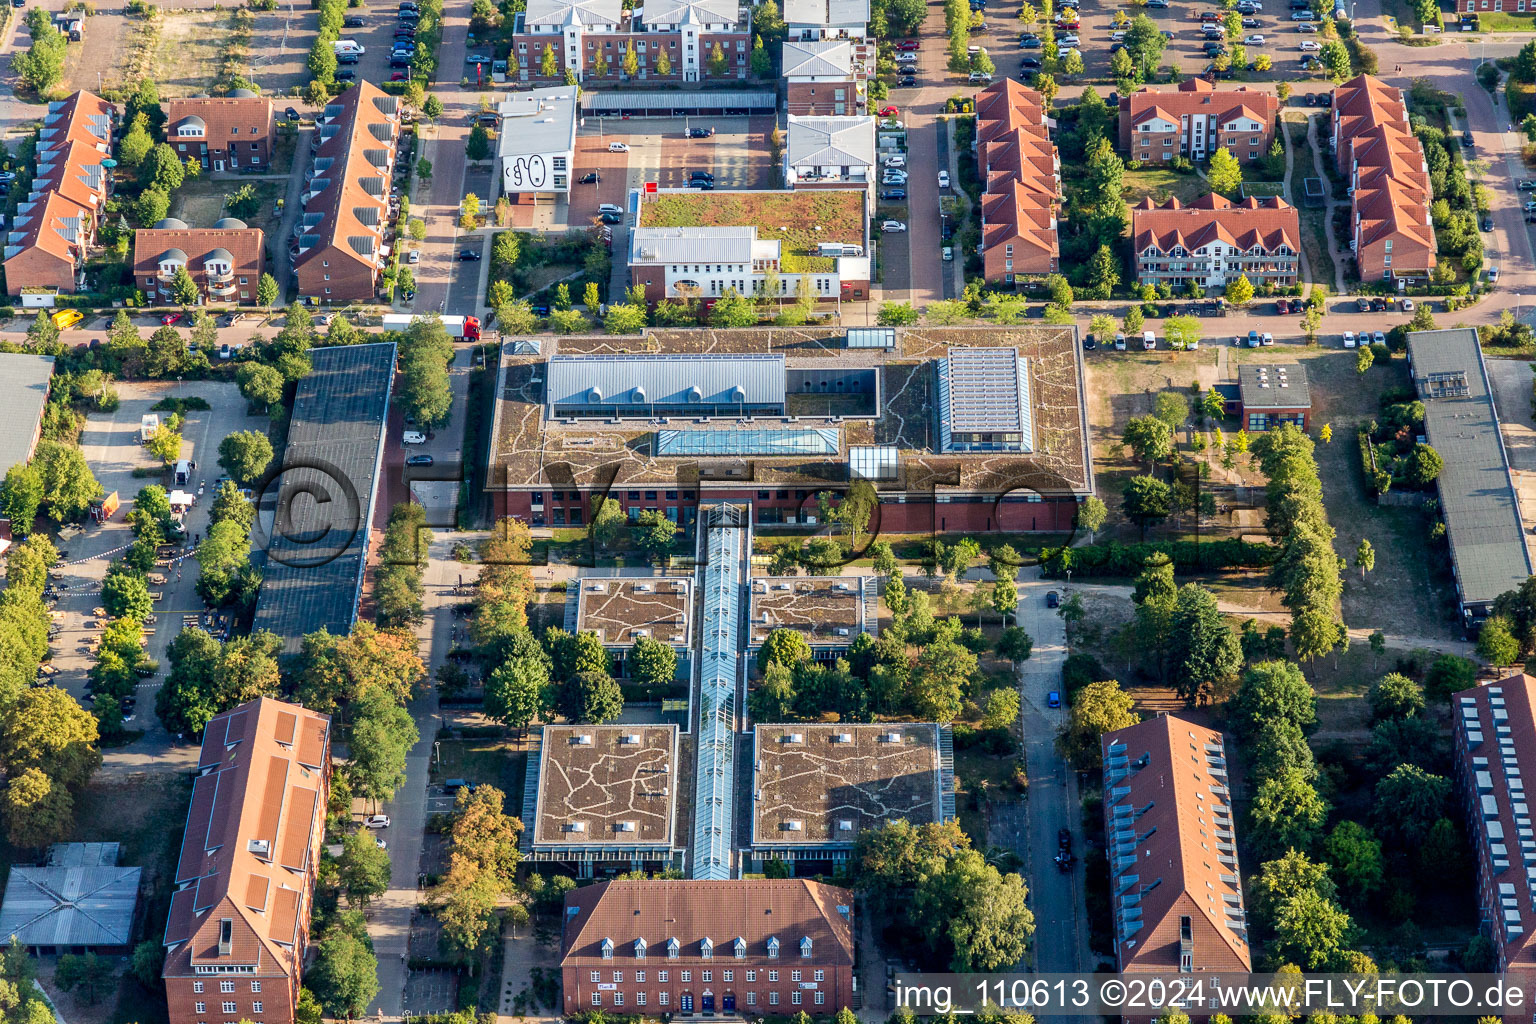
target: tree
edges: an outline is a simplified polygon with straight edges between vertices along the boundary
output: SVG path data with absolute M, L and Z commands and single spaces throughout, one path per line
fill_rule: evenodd
M 45 438 L 37 444 L 33 462 L 40 467 L 43 487 L 43 501 L 47 505 L 50 517 L 58 524 L 78 519 L 103 490 L 92 473 L 82 451 L 77 447 Z
M 780 628 L 771 631 L 760 646 L 757 660 L 759 672 L 765 672 L 768 666 L 777 664 L 793 669 L 796 665 L 810 661 L 813 655 L 808 643 L 799 631 Z
M 710 314 L 710 322 L 712 326 L 727 328 L 749 327 L 757 324 L 758 320 L 756 309 L 752 301 L 741 295 L 734 288 L 727 288 L 724 294 L 717 300 Z
M 101 596 L 103 605 L 109 615 L 115 618 L 131 618 L 138 621 L 145 619 L 152 612 L 152 603 L 145 578 L 134 572 L 109 572 L 103 583 Z
M 1452 695 L 1476 685 L 1477 665 L 1469 659 L 1445 653 L 1436 658 L 1426 673 L 1424 690 L 1428 700 L 1440 703 L 1448 702 Z
M 1324 850 L 1335 880 L 1353 907 L 1363 907 L 1370 896 L 1383 885 L 1384 875 L 1381 843 L 1368 828 L 1354 821 L 1344 821 L 1336 825 L 1325 841 Z
M 878 495 L 870 481 L 856 478 L 834 506 L 827 491 L 819 495 L 820 504 L 819 511 L 823 521 L 839 523 L 848 528 L 852 536 L 853 545 L 857 547 L 879 503 Z
M 1004 629 L 998 640 L 995 648 L 998 654 L 1012 662 L 1026 661 L 1032 653 L 1033 640 L 1025 630 L 1017 626 L 1012 626 Z
M 600 724 L 614 720 L 622 713 L 624 703 L 622 693 L 617 683 L 604 672 L 582 672 L 560 688 L 559 709 L 569 720 L 576 722 L 589 722 Z
M 708 71 L 710 75 L 717 78 L 722 77 L 727 73 L 729 65 L 721 44 L 717 41 L 710 53 L 708 60 Z
M 1335 84 L 1339 84 L 1353 76 L 1350 54 L 1343 42 L 1336 39 L 1325 43 L 1318 56 Z
M 13 532 L 20 537 L 30 534 L 35 520 L 44 501 L 44 482 L 40 466 L 35 463 L 17 463 L 8 471 L 0 488 L 0 510 L 11 522 Z
M 254 362 L 244 362 L 236 371 L 236 382 L 242 396 L 251 404 L 265 410 L 281 403 L 285 382 L 282 374 L 273 367 Z
M 1099 498 L 1090 495 L 1079 503 L 1075 515 L 1075 524 L 1077 528 L 1087 530 L 1091 538 L 1103 525 L 1107 517 L 1107 508 Z
M 1167 517 L 1172 512 L 1172 494 L 1168 485 L 1154 476 L 1136 476 L 1127 482 L 1122 493 L 1122 510 L 1130 520 L 1145 530 L 1146 526 Z
M 1424 488 L 1436 480 L 1443 468 L 1443 459 L 1436 450 L 1427 444 L 1421 443 L 1415 445 L 1410 455 L 1405 468 L 1405 477 L 1408 483 L 1415 487 Z
M 669 76 L 672 72 L 672 67 L 670 59 L 667 53 L 663 50 L 657 54 L 655 65 L 655 71 L 658 76 L 665 77 Z
M 364 906 L 387 890 L 390 882 L 391 864 L 389 853 L 377 845 L 372 834 L 365 830 L 358 830 L 343 837 L 342 854 L 337 865 L 339 886 L 353 905 Z
M 162 425 L 153 430 L 145 445 L 146 452 L 166 466 L 170 465 L 180 459 L 183 441 L 182 434 Z
M 1262 780 L 1256 790 L 1251 810 L 1250 842 L 1262 855 L 1275 856 L 1288 849 L 1309 850 L 1317 839 L 1319 830 L 1327 816 L 1328 805 L 1300 770 L 1290 769 L 1278 775 Z
M 117 155 L 121 163 L 130 168 L 138 168 L 153 147 L 154 140 L 148 129 L 148 117 L 141 114 L 132 119 L 128 130 L 119 141 Z
M 1229 149 L 1223 147 L 1216 150 L 1211 156 L 1207 173 L 1210 184 L 1213 190 L 1230 198 L 1237 192 L 1243 182 L 1242 168 Z
M 491 154 L 490 135 L 485 127 L 477 124 L 472 129 L 467 139 L 465 153 L 467 158 L 472 161 L 483 161 L 489 159 Z
M 1138 68 L 1157 69 L 1167 41 L 1162 34 L 1161 27 L 1145 14 L 1138 14 L 1131 21 L 1126 30 L 1124 42 L 1127 51 Z
M 1451 791 L 1449 780 L 1433 774 L 1414 764 L 1400 764 L 1376 784 L 1373 818 L 1377 833 L 1387 842 L 1404 849 L 1415 849 L 1423 843 L 1434 823 L 1445 815 Z
M 14 778 L 28 768 L 38 767 L 53 780 L 73 790 L 81 789 L 100 765 L 102 757 L 97 750 L 98 730 L 96 719 L 65 690 L 52 686 L 32 688 L 21 693 L 7 710 L 0 726 L 0 763 L 7 777 Z
M 1303 891 L 1282 905 L 1277 912 L 1275 922 L 1275 953 L 1283 961 L 1300 965 L 1309 970 L 1320 970 L 1326 967 L 1346 945 L 1353 930 L 1348 914 L 1335 904 L 1311 891 Z
M 263 273 L 258 281 L 257 292 L 257 301 L 261 306 L 269 308 L 276 304 L 279 296 L 277 283 L 271 274 Z
M 236 431 L 220 441 L 218 464 L 235 480 L 247 485 L 260 478 L 270 464 L 274 454 L 271 444 L 264 432 L 248 431 Z
M 1246 736 L 1255 735 L 1267 722 L 1288 721 L 1304 731 L 1317 723 L 1316 698 L 1297 665 L 1282 661 L 1266 661 L 1250 666 L 1229 706 L 1229 712 L 1239 732 Z
M 935 869 L 932 865 L 919 880 L 912 902 L 912 911 L 934 954 L 947 957 L 949 969 L 956 972 L 995 971 L 1017 962 L 1023 955 L 1035 927 L 1022 880 L 1018 874 L 1003 875 L 977 851 L 966 849 L 958 852 Z
M 522 646 L 528 651 L 524 656 L 509 658 L 496 665 L 485 680 L 485 713 L 487 717 L 513 728 L 524 729 L 549 710 L 549 672 L 548 659 L 525 628 L 514 641 L 513 646 Z
M 165 190 L 157 187 L 145 188 L 134 203 L 134 215 L 142 226 L 152 226 L 165 218 L 169 210 L 169 197 Z
M 56 965 L 54 981 L 60 989 L 67 992 L 79 988 L 86 1003 L 94 1006 L 102 993 L 109 990 L 117 979 L 111 961 L 99 957 L 94 953 L 88 952 L 84 954 L 62 954 Z
M 1157 462 L 1172 455 L 1173 445 L 1172 427 L 1164 420 L 1153 415 L 1130 418 L 1125 425 L 1124 442 L 1130 447 L 1136 458 L 1144 462 Z
M 52 779 L 39 768 L 31 767 L 10 778 L 2 796 L 9 843 L 18 848 L 39 849 L 65 838 L 73 828 L 73 799 L 67 788 Z
M 332 42 L 322 35 L 316 38 L 307 57 L 307 66 L 313 81 L 328 85 L 334 81 L 338 66 L 338 61 Z
M 655 686 L 670 684 L 676 679 L 677 655 L 674 647 L 647 636 L 636 639 L 625 660 L 628 676 L 637 682 Z
M 1171 347 L 1182 351 L 1198 344 L 1203 335 L 1203 328 L 1200 319 L 1187 315 L 1179 315 L 1167 319 L 1164 324 L 1165 335 Z
M 1088 683 L 1080 689 L 1073 700 L 1066 725 L 1057 740 L 1058 749 L 1078 770 L 1087 771 L 1099 766 L 1101 758 L 1100 739 L 1104 733 L 1136 724 L 1140 719 L 1134 710 L 1134 698 L 1113 679 Z
M 604 320 L 604 330 L 609 334 L 635 334 L 643 332 L 646 325 L 646 310 L 644 306 L 624 303 L 610 306 Z
M 369 944 L 348 933 L 337 931 L 319 942 L 314 964 L 306 974 L 306 986 L 312 990 L 323 1008 L 329 1015 L 350 1020 L 363 1014 L 378 991 L 377 960 Z
M 466 954 L 480 949 L 494 919 L 497 904 L 503 896 L 513 894 L 518 857 L 517 836 L 522 824 L 503 812 L 504 795 L 494 787 L 482 784 L 473 791 L 461 790 L 456 803 L 450 834 L 449 870 L 434 895 L 442 905 L 438 914 L 448 946 Z M 515 917 L 527 913 L 520 902 L 514 902 L 508 911 Z
M 1153 416 L 1165 424 L 1171 437 L 1189 418 L 1189 402 L 1182 394 L 1172 391 L 1162 391 L 1155 396 Z
M 1395 672 L 1384 676 L 1374 684 L 1367 695 L 1374 721 L 1414 717 L 1424 710 L 1425 704 L 1423 689 L 1414 680 Z
M 660 564 L 672 550 L 679 528 L 662 510 L 642 510 L 632 528 L 634 542 L 653 562 Z
M 1193 703 L 1208 697 L 1217 684 L 1235 675 L 1241 666 L 1243 659 L 1239 640 L 1218 610 L 1215 596 L 1198 584 L 1187 584 L 1179 590 L 1172 619 L 1170 660 L 1175 674 L 1175 688 L 1185 700 Z
M 152 939 L 146 939 L 137 944 L 132 952 L 129 970 L 144 988 L 152 991 L 162 983 L 162 973 L 164 961 L 164 944 Z
M 912 666 L 909 678 L 909 698 L 914 712 L 920 719 L 948 723 L 958 716 L 963 706 L 963 695 L 977 671 L 976 655 L 953 641 L 939 640 L 925 648 Z
M 1375 558 L 1374 551 L 1368 539 L 1362 538 L 1356 552 L 1353 565 L 1360 569 L 1362 581 L 1368 571 L 1373 570 Z
M 1495 615 L 1486 620 L 1480 630 L 1476 648 L 1479 655 L 1496 667 L 1511 665 L 1519 661 L 1521 652 L 1519 641 L 1515 638 L 1510 621 L 1504 617 Z
M 353 793 L 374 802 L 390 799 L 404 782 L 406 756 L 420 737 L 409 711 L 396 702 L 394 695 L 381 688 L 373 688 L 366 691 L 353 702 L 349 744 L 351 757 L 344 770 Z
M 984 729 L 1009 729 L 1019 719 L 1020 707 L 1020 698 L 1018 690 L 1010 686 L 991 691 L 987 697 L 982 724 Z

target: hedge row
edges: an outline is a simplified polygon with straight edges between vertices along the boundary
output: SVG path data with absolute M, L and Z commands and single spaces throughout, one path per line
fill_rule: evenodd
M 1115 542 L 1055 549 L 1044 553 L 1043 564 L 1046 575 L 1059 578 L 1069 570 L 1078 577 L 1101 576 L 1132 577 L 1142 571 L 1148 558 L 1161 553 L 1171 558 L 1176 573 L 1198 573 L 1230 568 L 1261 568 L 1273 565 L 1280 551 L 1274 545 L 1229 539 L 1124 544 Z

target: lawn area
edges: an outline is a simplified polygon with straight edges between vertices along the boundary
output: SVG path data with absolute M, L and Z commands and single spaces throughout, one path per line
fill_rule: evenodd
M 509 814 L 520 815 L 527 756 L 526 742 L 514 734 L 456 740 L 443 739 L 437 742 L 438 761 L 431 769 L 431 781 L 437 783 L 450 778 L 462 778 L 476 784 L 489 784 L 501 790 L 505 796 L 504 809 Z
M 182 220 L 194 227 L 210 227 L 221 218 L 234 215 L 226 210 L 225 198 L 247 184 L 252 185 L 257 201 L 257 212 L 250 217 L 240 218 L 250 227 L 261 228 L 270 239 L 280 225 L 280 219 L 273 216 L 277 198 L 286 193 L 286 184 L 280 181 L 253 179 L 243 181 L 213 180 L 208 177 L 188 178 L 172 195 L 169 216 Z
M 218 76 L 220 54 L 229 32 L 229 13 L 216 8 L 211 10 L 178 12 L 174 16 L 161 19 L 155 57 L 160 93 L 165 98 L 195 95 L 208 92 Z
M 833 269 L 834 259 L 816 255 L 817 243 L 835 241 L 861 245 L 865 243 L 862 192 L 806 190 L 792 192 L 665 194 L 641 205 L 640 224 L 644 227 L 699 226 L 703 227 L 755 225 L 760 239 L 781 241 L 783 271 L 793 273 Z
M 1327 244 L 1326 226 L 1327 207 L 1310 207 L 1305 204 L 1305 179 L 1315 175 L 1308 139 L 1308 115 L 1299 111 L 1285 111 L 1282 116 L 1287 146 L 1295 153 L 1289 202 L 1298 209 L 1302 230 L 1301 242 L 1312 280 L 1332 288 L 1336 280 L 1336 264 Z M 1324 190 L 1332 186 L 1325 178 Z
M 1159 203 L 1171 197 L 1178 198 L 1181 203 L 1188 203 L 1211 192 L 1208 182 L 1195 173 L 1183 174 L 1168 168 L 1135 169 L 1128 167 L 1123 176 L 1127 204 L 1133 206 L 1146 196 L 1151 196 Z
M 1479 29 L 1483 32 L 1536 32 L 1536 14 L 1484 11 L 1479 11 L 1478 16 Z

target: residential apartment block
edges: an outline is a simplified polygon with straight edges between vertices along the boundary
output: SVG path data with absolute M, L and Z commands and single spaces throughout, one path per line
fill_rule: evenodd
M 304 209 L 295 226 L 296 239 L 289 249 L 295 267 L 300 295 L 326 303 L 372 300 L 384 265 L 384 233 L 399 206 L 391 191 L 399 125 L 399 101 L 368 82 L 360 82 L 332 99 L 317 119 L 312 156 L 301 201 Z
M 514 25 L 512 48 L 521 81 L 560 79 L 570 70 L 580 81 L 626 81 L 632 79 L 693 82 L 711 78 L 746 78 L 751 37 L 750 14 L 734 0 L 651 0 L 638 9 L 629 9 L 619 0 L 531 0 Z M 544 53 L 548 48 L 555 57 L 555 76 L 544 75 Z M 636 57 L 636 74 L 631 76 L 624 69 L 625 58 L 632 47 Z M 725 61 L 723 74 L 710 70 L 717 46 Z M 666 74 L 658 73 L 658 62 L 664 53 Z
M 264 262 L 264 232 L 235 218 L 222 218 L 210 228 L 192 228 L 180 220 L 168 217 L 149 228 L 138 229 L 134 234 L 133 268 L 136 283 L 154 305 L 176 303 L 172 288 L 177 269 L 185 268 L 198 288 L 202 300 L 220 303 L 254 303 Z
M 839 39 L 853 40 L 863 44 L 867 43 L 870 14 L 869 0 L 785 0 L 782 10 L 787 32 L 786 39 L 806 41 L 811 40 Z
M 166 958 L 163 970 L 170 1024 L 234 1024 L 242 1020 L 266 1024 L 293 1024 L 308 940 L 313 890 L 323 837 L 330 776 L 329 717 L 269 698 L 259 698 L 214 717 L 205 728 L 165 933 Z
M 110 160 L 117 111 L 110 103 L 82 89 L 65 100 L 50 103 L 39 130 L 35 164 L 28 196 L 20 201 L 4 245 L 4 267 L 8 294 L 17 295 L 27 289 L 46 289 L 70 294 L 82 288 L 86 248 L 94 242 L 96 229 L 110 191 L 111 175 L 105 161 Z
M 1245 972 L 1251 969 L 1248 929 L 1236 847 L 1225 747 L 1221 733 L 1168 714 L 1102 736 L 1105 793 L 1104 810 L 1110 864 L 1116 958 L 1120 972 Z
M 588 1009 L 641 1014 L 830 1014 L 853 1003 L 853 892 L 801 878 L 785 880 L 614 880 L 581 887 L 566 895 L 560 962 L 566 1016 Z
M 1251 197 L 1235 203 L 1213 192 L 1185 206 L 1174 197 L 1159 206 L 1148 196 L 1132 209 L 1132 231 L 1137 280 L 1143 284 L 1166 284 L 1175 290 L 1193 282 L 1203 287 L 1223 287 L 1244 275 L 1253 284 L 1293 285 L 1298 279 L 1299 211 L 1279 197 L 1260 199 Z
M 1536 758 L 1536 677 L 1521 672 L 1492 683 L 1459 692 L 1452 697 L 1457 788 L 1476 866 L 1476 888 L 1481 930 L 1492 941 L 1496 954 L 1496 970 L 1526 989 L 1536 983 L 1536 840 L 1521 767 Z M 1517 1024 L 1525 1014 L 1509 1014 L 1503 1019 Z
M 783 43 L 781 66 L 787 92 L 787 113 L 792 116 L 843 115 L 864 114 L 867 108 L 866 80 L 869 76 L 867 48 L 850 40 L 819 39 L 810 41 L 788 40 Z
M 877 165 L 875 119 L 867 116 L 801 117 L 790 114 L 788 118 L 788 128 L 784 156 L 784 180 L 788 189 L 861 189 L 864 194 L 867 213 L 873 214 L 876 197 Z
M 1362 75 L 1335 88 L 1331 118 L 1330 146 L 1341 174 L 1349 180 L 1352 200 L 1351 239 L 1361 281 L 1427 277 L 1436 265 L 1436 243 L 1430 213 L 1433 195 L 1422 147 L 1409 125 L 1401 91 L 1371 76 Z
M 1021 283 L 1028 278 L 1056 272 L 1060 254 L 1056 211 L 1061 198 L 1060 161 L 1046 125 L 1045 107 L 1040 94 L 1009 78 L 983 89 L 976 97 L 976 144 L 978 163 L 983 178 L 981 251 L 987 280 L 993 283 Z
M 188 158 L 198 159 L 204 171 L 266 170 L 270 165 L 276 137 L 273 101 L 250 90 L 238 89 L 225 96 L 203 96 L 165 100 L 166 138 L 184 162 Z
M 1175 91 L 1162 91 L 1147 87 L 1119 99 L 1119 145 L 1127 160 L 1139 164 L 1164 164 L 1181 155 L 1200 162 L 1220 148 L 1228 149 L 1241 163 L 1264 158 L 1272 144 L 1279 104 L 1274 92 L 1251 91 L 1244 87 L 1219 89 L 1207 79 L 1195 77 L 1180 83 Z

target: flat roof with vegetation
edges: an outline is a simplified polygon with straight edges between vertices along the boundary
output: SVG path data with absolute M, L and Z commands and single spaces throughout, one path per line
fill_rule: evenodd
M 835 258 L 816 255 L 818 244 L 836 242 L 864 246 L 866 193 L 860 190 L 813 189 L 792 191 L 748 191 L 672 193 L 641 197 L 639 227 L 716 227 L 755 226 L 760 240 L 778 240 L 781 244 L 781 266 L 783 273 L 826 272 L 835 269 Z

